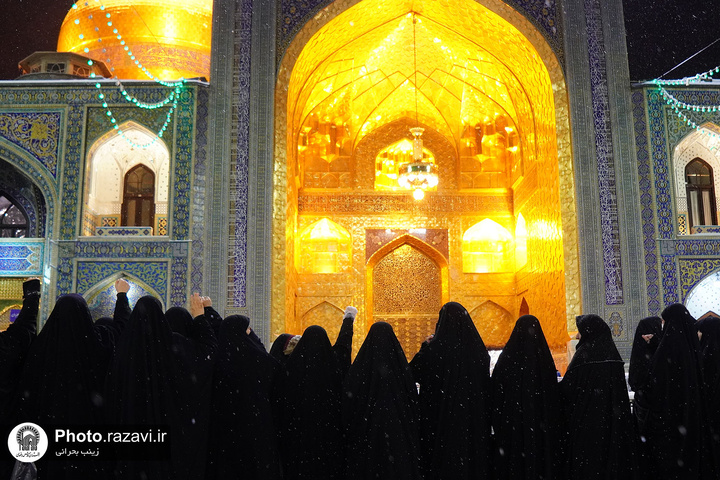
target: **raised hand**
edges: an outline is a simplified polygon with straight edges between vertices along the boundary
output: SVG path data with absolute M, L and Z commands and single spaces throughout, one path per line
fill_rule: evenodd
M 125 279 L 121 278 L 115 281 L 115 288 L 117 293 L 126 293 L 130 290 L 130 285 Z

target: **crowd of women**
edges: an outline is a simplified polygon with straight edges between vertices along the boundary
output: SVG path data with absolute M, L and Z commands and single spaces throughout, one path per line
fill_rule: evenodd
M 632 351 L 629 382 L 635 393 L 635 417 L 631 412 L 623 362 L 606 323 L 595 314 L 577 317 L 579 343 L 561 382 L 538 319 L 528 314 L 519 318 L 490 376 L 490 356 L 465 307 L 452 301 L 441 308 L 435 331 L 409 363 L 389 323 L 372 324 L 354 360 L 350 361 L 355 308 L 347 307 L 338 338 L 333 345 L 323 327 L 309 326 L 300 336 L 280 335 L 269 354 L 243 315 L 220 318 L 208 299 L 195 294 L 190 298 L 190 311 L 175 307 L 164 313 L 158 299 L 142 296 L 131 311 L 126 293 L 130 285 L 119 279 L 114 317 L 94 320 L 80 295 L 60 296 L 39 335 L 35 333 L 40 285 L 35 279 L 25 283 L 25 298 L 19 317 L 0 337 L 0 413 L 3 426 L 32 421 L 50 431 L 54 426 L 132 425 L 165 425 L 170 429 L 170 460 L 80 460 L 43 457 L 34 464 L 38 479 L 206 479 L 311 480 L 630 479 L 718 479 L 716 466 L 720 429 L 720 319 L 711 318 L 696 322 L 682 305 L 671 305 L 657 318 L 646 319 L 639 323 Z M 3 461 L 3 478 L 19 475 L 17 465 Z

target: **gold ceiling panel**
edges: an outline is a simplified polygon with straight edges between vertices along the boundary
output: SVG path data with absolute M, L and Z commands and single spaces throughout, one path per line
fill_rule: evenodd
M 522 137 L 534 136 L 544 124 L 552 126 L 554 119 L 551 113 L 534 112 L 532 107 L 539 99 L 553 101 L 549 76 L 537 52 L 522 34 L 497 15 L 475 2 L 364 0 L 361 8 L 352 7 L 333 20 L 332 35 L 326 27 L 317 32 L 300 55 L 295 65 L 289 89 L 288 116 L 292 119 L 291 130 L 297 132 L 311 114 L 332 120 L 347 127 L 355 145 L 368 133 L 403 116 L 417 116 L 458 145 L 465 125 L 474 125 L 499 114 L 506 115 Z M 535 142 L 525 138 L 524 144 L 534 150 Z

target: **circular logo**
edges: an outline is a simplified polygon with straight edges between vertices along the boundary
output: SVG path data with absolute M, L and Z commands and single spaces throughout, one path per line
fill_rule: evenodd
M 38 425 L 30 422 L 20 424 L 13 428 L 8 437 L 8 448 L 10 452 L 16 460 L 27 463 L 34 462 L 40 459 L 46 452 L 48 448 L 48 438 L 46 432 Z

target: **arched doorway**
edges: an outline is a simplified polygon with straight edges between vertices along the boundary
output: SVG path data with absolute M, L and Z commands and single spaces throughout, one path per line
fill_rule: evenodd
M 365 331 L 375 318 L 372 280 L 368 280 L 369 257 L 404 234 L 414 237 L 440 251 L 447 260 L 447 298 L 470 306 L 489 302 L 511 306 L 513 318 L 519 313 L 519 291 L 543 315 L 539 316 L 550 345 L 562 346 L 567 338 L 567 320 L 579 312 L 580 304 L 566 304 L 566 298 L 579 299 L 579 272 L 566 92 L 561 69 L 550 49 L 528 20 L 498 1 L 349 1 L 338 0 L 310 21 L 291 44 L 282 61 L 276 89 L 276 145 L 272 329 L 273 334 L 298 328 L 305 311 L 325 299 L 361 306 L 357 331 Z M 352 244 L 350 267 L 343 271 L 310 273 L 297 271 L 298 233 L 324 217 L 348 231 Z M 439 167 L 439 185 L 419 203 L 408 192 L 391 186 L 394 156 L 402 156 L 402 140 L 410 137 L 409 127 L 424 127 L 424 155 Z M 473 271 L 463 270 L 463 237 L 466 231 L 487 218 L 511 236 L 500 240 L 509 257 L 502 269 Z

